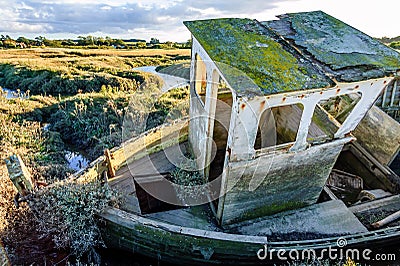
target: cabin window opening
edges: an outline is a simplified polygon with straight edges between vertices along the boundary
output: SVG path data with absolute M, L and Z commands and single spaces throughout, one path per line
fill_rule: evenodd
M 351 112 L 360 100 L 362 95 L 359 93 L 352 93 L 348 94 L 337 96 L 332 97 L 326 100 L 321 100 L 317 105 L 314 111 L 311 124 L 308 131 L 307 142 L 311 144 L 315 143 L 319 143 L 324 141 L 328 139 L 333 139 L 334 135 L 337 132 L 339 125 L 330 119 L 333 118 L 341 125 L 347 118 Z
M 400 115 L 400 78 L 396 78 L 391 82 L 389 84 L 382 92 L 375 103 L 375 105 L 391 116 L 395 119 L 399 121 Z
M 195 83 L 194 81 L 195 90 L 194 90 L 198 99 L 203 103 L 203 107 L 205 104 L 206 91 L 207 83 L 207 71 L 205 62 L 201 59 L 201 58 L 197 53 L 196 57 L 195 66 Z
M 347 94 L 329 98 L 328 100 L 321 101 L 319 104 L 332 116 L 339 122 L 342 124 L 346 119 L 350 113 L 354 108 L 361 98 L 361 93 L 349 93 L 351 94 Z
M 254 147 L 257 150 L 264 148 L 291 143 L 295 142 L 304 108 L 302 104 L 297 104 L 275 107 L 265 110 L 261 115 L 259 119 L 258 128 L 255 142 Z

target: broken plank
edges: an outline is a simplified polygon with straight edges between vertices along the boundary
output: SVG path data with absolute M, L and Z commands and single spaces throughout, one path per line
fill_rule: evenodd
M 271 216 L 264 217 L 237 224 L 230 228 L 231 231 L 246 235 L 262 235 L 266 236 L 298 234 L 307 234 L 319 236 L 334 236 L 339 233 L 342 235 L 368 232 L 367 228 L 361 224 L 361 223 L 342 201 L 338 200 L 332 200 L 330 201 L 312 205 L 301 209 L 284 212 Z

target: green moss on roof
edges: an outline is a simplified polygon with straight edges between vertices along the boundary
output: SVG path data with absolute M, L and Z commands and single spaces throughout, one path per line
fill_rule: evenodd
M 310 65 L 300 61 L 290 52 L 288 47 L 276 40 L 275 34 L 270 30 L 254 20 L 246 19 L 217 19 L 213 20 L 192 21 L 184 23 L 203 47 L 214 62 L 216 62 L 219 68 L 231 86 L 239 93 L 247 93 L 252 92 L 256 94 L 260 87 L 262 94 L 270 94 L 288 91 L 325 87 L 329 86 L 331 82 L 327 77 L 321 74 Z
M 289 21 L 293 30 L 292 34 L 283 36 L 294 40 L 296 45 L 303 47 L 315 57 L 319 61 L 330 66 L 334 70 L 351 67 L 362 66 L 367 66 L 380 69 L 384 71 L 392 71 L 400 69 L 400 54 L 376 40 L 339 20 L 321 11 L 298 13 L 284 15 L 281 19 Z

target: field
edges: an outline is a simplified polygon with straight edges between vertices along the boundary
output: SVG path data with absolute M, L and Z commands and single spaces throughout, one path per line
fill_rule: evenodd
M 40 48 L 38 49 L 0 50 L 0 87 L 15 90 L 18 97 L 8 100 L 2 92 L 0 97 L 0 239 L 3 243 L 12 263 L 17 265 L 65 262 L 74 257 L 79 257 L 101 242 L 96 234 L 96 228 L 92 220 L 94 210 L 99 210 L 111 202 L 115 202 L 115 197 L 93 182 L 90 187 L 96 193 L 92 194 L 77 184 L 61 184 L 58 190 L 49 192 L 47 197 L 42 195 L 36 206 L 43 211 L 32 211 L 23 202 L 18 210 L 12 201 L 16 193 L 8 176 L 4 159 L 13 154 L 20 154 L 36 180 L 51 183 L 58 183 L 73 172 L 65 158 L 66 150 L 77 149 L 85 153 L 90 160 L 102 155 L 104 149 L 113 147 L 120 144 L 122 140 L 121 130 L 124 117 L 129 105 L 137 119 L 149 115 L 145 128 L 151 128 L 163 122 L 166 115 L 171 108 L 188 98 L 188 92 L 186 88 L 177 89 L 154 101 L 160 93 L 159 86 L 162 82 L 157 76 L 133 70 L 137 66 L 160 65 L 168 74 L 168 67 L 186 76 L 190 50 L 110 50 L 84 50 Z M 76 218 L 77 206 L 69 203 L 65 194 L 79 197 L 79 202 L 98 202 L 87 207 L 88 215 L 77 224 Z M 62 213 L 53 208 L 55 201 Z M 84 235 L 93 235 L 91 239 L 84 239 Z M 84 232 L 76 228 L 90 228 Z M 151 108 L 142 108 L 147 105 L 151 102 Z M 88 198 L 89 194 L 96 198 Z
M 49 49 L 4 50 L 0 50 L 0 82 L 1 86 L 16 90 L 29 91 L 30 94 L 38 94 L 58 96 L 59 95 L 73 95 L 79 92 L 88 92 L 99 91 L 102 85 L 115 91 L 127 91 L 136 90 L 143 81 L 150 78 L 149 75 L 141 74 L 132 69 L 136 67 L 154 65 L 168 65 L 182 63 L 189 59 L 190 51 L 181 49 L 179 50 L 158 50 L 154 49 L 144 50 L 80 50 L 48 48 Z

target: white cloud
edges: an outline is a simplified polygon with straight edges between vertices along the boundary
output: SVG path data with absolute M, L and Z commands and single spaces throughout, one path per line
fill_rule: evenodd
M 322 10 L 373 36 L 395 36 L 400 35 L 397 20 L 396 8 L 392 7 L 394 1 L 382 0 L 373 2 L 353 0 L 326 0 L 322 1 L 306 0 L 229 0 L 177 0 L 167 1 L 145 0 L 16 0 L 11 2 L 7 0 L 0 0 L 0 31 L 12 35 L 27 35 L 66 36 L 91 34 L 104 35 L 125 38 L 146 38 L 157 37 L 161 40 L 169 40 L 186 41 L 190 35 L 182 24 L 183 20 L 190 20 L 223 17 L 247 17 L 262 20 L 271 20 L 276 15 L 292 12 Z

